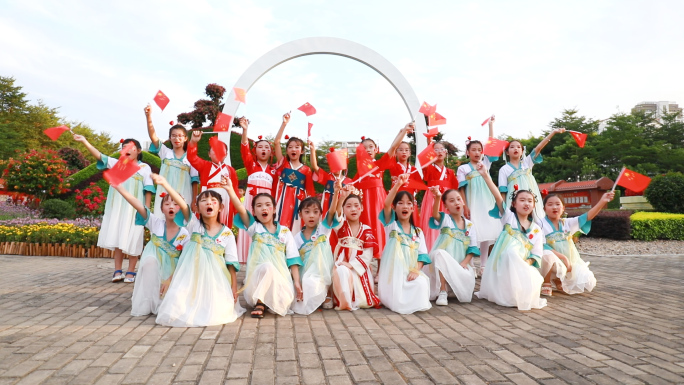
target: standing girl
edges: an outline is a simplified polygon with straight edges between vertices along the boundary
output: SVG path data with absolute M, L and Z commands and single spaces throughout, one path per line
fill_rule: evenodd
M 173 200 L 179 205 L 183 218 L 187 224 L 187 230 L 191 233 L 190 240 L 183 249 L 176 269 L 167 292 L 159 308 L 156 322 L 161 325 L 179 327 L 199 327 L 223 324 L 233 322 L 246 311 L 238 303 L 237 274 L 239 267 L 235 238 L 230 228 L 219 222 L 220 212 L 226 209 L 220 194 L 213 190 L 207 190 L 200 193 L 197 198 L 199 217 L 193 215 L 184 199 L 173 189 L 163 177 L 155 177 L 155 181 L 166 189 Z M 223 178 L 222 185 L 226 185 L 229 179 Z
M 430 191 L 434 197 L 430 226 L 440 233 L 429 255 L 435 268 L 433 274 L 429 275 L 431 282 L 431 300 L 436 299 L 435 305 L 443 306 L 448 305 L 447 283 L 455 294 L 460 302 L 471 302 L 475 283 L 476 274 L 472 264 L 472 257 L 480 255 L 475 228 L 472 223 L 464 217 L 463 212 L 465 205 L 461 195 L 456 189 L 449 189 L 443 195 L 438 186 L 432 186 Z M 448 215 L 440 211 L 440 202 L 447 211 Z
M 546 300 L 540 298 L 540 294 L 543 278 L 537 269 L 540 265 L 544 241 L 544 236 L 539 226 L 533 219 L 533 213 L 536 200 L 536 196 L 528 190 L 522 190 L 514 189 L 511 208 L 504 207 L 503 200 L 490 176 L 487 167 L 481 162 L 477 168 L 496 200 L 497 217 L 501 218 L 504 228 L 497 239 L 492 251 L 490 260 L 487 264 L 481 280 L 480 291 L 474 294 L 480 298 L 488 300 L 502 306 L 516 307 L 520 310 L 540 309 L 546 306 Z
M 384 226 L 387 238 L 386 245 L 382 258 L 382 263 L 379 269 L 378 290 L 382 303 L 391 310 L 401 314 L 410 314 L 417 311 L 424 311 L 432 308 L 429 300 L 430 290 L 430 280 L 421 270 L 424 265 L 431 264 L 422 231 L 414 225 L 412 216 L 415 205 L 412 195 L 406 191 L 399 191 L 400 187 L 409 181 L 409 174 L 401 174 L 389 192 L 384 204 L 384 208 L 379 217 Z
M 588 267 L 589 263 L 582 260 L 573 240 L 573 235 L 579 231 L 586 235 L 590 230 L 592 220 L 614 197 L 614 191 L 605 193 L 599 202 L 587 212 L 577 217 L 569 218 L 561 218 L 564 211 L 564 206 L 560 197 L 554 194 L 547 195 L 543 200 L 546 216 L 542 223 L 542 229 L 546 238 L 541 266 L 541 273 L 544 278 L 544 282 L 541 293 L 548 296 L 552 295 L 552 288 L 551 281 L 553 280 L 557 290 L 562 290 L 568 294 L 578 294 L 586 291 L 591 292 L 596 284 L 596 279 Z
M 172 149 L 167 148 L 157 135 L 152 122 L 151 113 L 151 106 L 147 105 L 144 110 L 147 120 L 148 133 L 151 141 L 150 152 L 158 154 L 161 159 L 161 166 L 159 175 L 165 178 L 172 187 L 181 194 L 188 204 L 195 201 L 199 179 L 199 175 L 196 169 L 192 167 L 186 155 L 187 145 L 187 131 L 183 125 L 177 124 L 172 126 L 169 130 L 169 140 L 172 145 Z M 161 216 L 161 195 L 166 193 L 164 189 L 157 187 L 156 191 L 154 213 Z
M 423 169 L 423 179 L 427 182 L 428 188 L 434 187 L 438 187 L 442 194 L 449 189 L 458 189 L 458 182 L 455 174 L 453 170 L 446 167 L 445 162 L 447 151 L 443 143 L 439 142 L 435 142 L 434 149 L 437 155 L 436 161 Z M 423 199 L 422 206 L 424 209 L 421 214 L 420 221 L 420 227 L 424 230 L 426 242 L 426 245 L 430 251 L 439 235 L 440 232 L 429 226 L 432 220 L 432 211 L 433 201 L 441 204 L 440 200 L 435 198 L 433 194 L 426 193 Z M 440 211 L 444 210 L 443 205 L 440 205 Z M 434 271 L 434 265 L 429 268 Z
M 112 282 L 119 282 L 134 283 L 136 274 L 135 269 L 138 257 L 142 253 L 144 237 L 144 227 L 135 225 L 135 210 L 119 193 L 116 189 L 109 189 L 97 245 L 99 247 L 114 251 L 115 271 L 112 278 Z M 122 141 L 122 149 L 129 143 L 135 144 L 130 151 L 120 155 L 136 162 L 140 167 L 139 171 L 120 185 L 139 201 L 144 201 L 146 208 L 150 206 L 152 195 L 156 190 L 150 177 L 151 171 L 149 165 L 141 162 L 142 156 L 141 144 L 136 139 L 127 139 Z M 109 169 L 117 163 L 118 159 L 102 154 L 88 142 L 83 135 L 73 135 L 75 140 L 82 143 L 93 156 L 98 160 L 97 165 L 98 170 Z M 122 269 L 124 254 L 129 255 L 129 263 L 128 270 L 124 276 Z

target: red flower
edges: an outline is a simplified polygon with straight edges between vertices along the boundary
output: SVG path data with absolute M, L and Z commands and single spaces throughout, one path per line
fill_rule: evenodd
M 87 205 L 90 205 L 91 204 L 91 200 L 89 199 L 84 199 L 83 202 L 84 203 Z
M 176 248 L 178 251 L 182 251 L 183 247 L 184 246 L 180 244 L 176 246 Z

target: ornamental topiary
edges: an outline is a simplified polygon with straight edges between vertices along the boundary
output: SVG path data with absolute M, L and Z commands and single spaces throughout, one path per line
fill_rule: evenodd
M 669 172 L 668 174 L 657 176 L 653 179 L 643 194 L 656 211 L 668 213 L 684 213 L 684 201 L 681 197 L 684 186 L 684 174 L 677 172 Z
M 59 199 L 49 199 L 42 202 L 41 206 L 43 218 L 66 219 L 70 219 L 75 217 L 75 211 L 74 207 L 67 202 Z

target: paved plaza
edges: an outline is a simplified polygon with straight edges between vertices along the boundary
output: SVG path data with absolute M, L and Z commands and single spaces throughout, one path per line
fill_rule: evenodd
M 156 326 L 153 317 L 130 317 L 132 285 L 107 283 L 113 268 L 113 260 L 46 257 L 0 256 L 3 271 L 0 280 L 0 384 L 334 384 L 368 383 L 409 384 L 659 384 L 684 383 L 684 270 L 682 257 L 588 257 L 599 282 L 595 292 L 585 295 L 554 295 L 545 309 L 523 312 L 475 299 L 467 305 L 450 298 L 450 305 L 411 315 L 400 315 L 385 309 L 350 312 L 318 311 L 308 317 L 267 315 L 262 321 L 244 317 L 229 325 L 201 328 L 172 328 Z

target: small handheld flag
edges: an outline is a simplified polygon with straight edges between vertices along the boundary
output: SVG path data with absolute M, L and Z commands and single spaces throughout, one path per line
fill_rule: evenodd
M 330 172 L 334 174 L 347 169 L 347 156 L 346 151 L 341 151 L 334 148 L 330 148 L 330 152 L 326 154 L 326 157 L 330 168 Z
M 233 90 L 235 94 L 235 100 L 240 102 L 246 104 L 246 92 L 244 89 L 238 88 L 233 88 Z
M 583 148 L 585 144 L 587 138 L 587 134 L 575 131 L 568 131 L 572 136 L 580 148 Z
M 615 184 L 638 193 L 643 192 L 647 188 L 652 179 L 644 175 L 628 169 L 623 167 L 623 168 L 615 183 Z M 614 185 L 613 189 L 616 189 Z
M 311 137 L 311 130 L 313 126 L 313 123 L 308 123 L 308 137 Z
M 446 118 L 436 112 L 432 113 L 434 114 L 429 115 L 429 126 L 435 126 L 442 125 L 446 124 Z
M 421 167 L 423 168 L 432 163 L 437 159 L 437 154 L 434 149 L 434 143 L 430 143 L 417 157 L 417 160 Z
M 227 114 L 220 112 L 219 112 L 217 117 L 216 120 L 213 131 L 216 132 L 226 132 L 230 130 L 231 124 L 232 126 L 233 117 Z
M 495 115 L 493 115 L 489 117 L 480 125 L 483 126 L 489 122 L 494 116 Z
M 125 146 L 124 146 L 120 152 L 121 155 L 116 164 L 111 168 L 103 172 L 103 176 L 112 186 L 117 186 L 125 181 L 138 172 L 141 168 L 137 162 L 128 158 L 127 154 L 131 152 L 135 146 L 134 142 L 130 142 Z
M 169 99 L 161 90 L 159 90 L 153 99 L 155 102 L 160 108 L 163 111 L 168 104 L 170 100 Z
M 419 112 L 427 116 L 433 115 L 436 111 L 436 105 L 432 106 L 427 103 L 428 102 L 423 102 L 420 109 L 419 108 Z
M 64 125 L 61 125 L 61 126 L 49 128 L 45 130 L 44 131 L 44 132 L 51 140 L 56 141 L 64 132 L 72 130 L 70 128 Z
M 439 130 L 436 126 L 435 128 L 430 128 L 427 133 L 422 134 L 428 139 L 428 143 L 433 138 L 439 134 Z
M 483 154 L 487 156 L 497 157 L 501 156 L 505 148 L 508 146 L 509 142 L 502 140 L 495 139 L 490 137 L 486 143 L 483 150 Z
M 213 151 L 216 158 L 219 162 L 223 161 L 227 155 L 225 143 L 220 140 L 217 136 L 212 136 L 209 140 L 210 147 Z
M 311 104 L 307 102 L 298 108 L 298 109 L 306 114 L 306 116 L 314 115 L 316 113 L 316 109 Z

